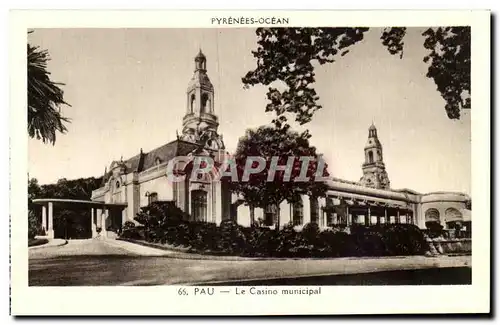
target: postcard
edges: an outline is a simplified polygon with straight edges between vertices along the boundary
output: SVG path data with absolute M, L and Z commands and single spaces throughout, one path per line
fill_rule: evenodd
M 15 315 L 321 315 L 490 313 L 490 11 L 35 11 L 11 11 L 10 51 L 11 175 L 11 313 Z

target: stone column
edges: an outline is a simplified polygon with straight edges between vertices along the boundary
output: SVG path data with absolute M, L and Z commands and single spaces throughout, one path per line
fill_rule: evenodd
M 95 209 L 93 208 L 91 208 L 91 219 L 90 217 L 91 223 L 91 233 L 92 238 L 95 238 L 97 235 L 97 229 L 95 217 Z
M 387 207 L 385 207 L 384 210 L 384 222 L 385 224 L 389 224 L 390 222 L 389 218 L 388 220 Z
M 47 234 L 48 238 L 54 239 L 53 220 L 53 204 L 54 203 L 50 202 L 48 204 L 48 221 Z
M 106 224 L 106 222 L 108 218 L 109 212 L 108 208 L 104 207 L 106 208 L 103 208 L 103 213 L 101 216 L 101 232 L 103 238 L 107 237 Z
M 400 217 L 400 212 L 398 207 L 397 211 L 396 222 L 398 224 L 401 222 Z
M 42 205 L 42 228 L 44 232 L 47 232 L 47 207 L 44 205 Z
M 368 221 L 368 226 L 371 225 L 371 209 L 369 205 L 367 209 Z

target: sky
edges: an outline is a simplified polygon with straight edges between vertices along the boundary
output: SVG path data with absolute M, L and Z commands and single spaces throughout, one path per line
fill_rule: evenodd
M 141 148 L 146 152 L 173 140 L 182 128 L 182 118 L 186 111 L 186 89 L 194 70 L 194 58 L 201 47 L 207 58 L 207 72 L 215 89 L 215 111 L 219 118 L 219 133 L 223 135 L 227 150 L 232 153 L 245 130 L 267 124 L 273 119 L 273 113 L 265 113 L 267 86 L 259 85 L 244 90 L 241 78 L 257 64 L 251 53 L 257 47 L 255 29 L 37 29 L 27 37 L 29 42 L 49 51 L 51 60 L 48 65 L 52 80 L 63 83 L 64 97 L 71 106 L 62 108 L 63 115 L 71 119 L 66 135 L 58 134 L 55 145 L 45 144 L 38 140 L 29 139 L 29 176 L 37 178 L 40 184 L 52 183 L 61 178 L 71 179 L 101 175 L 113 160 L 126 159 L 139 153 Z M 310 129 L 311 142 L 326 158 L 331 176 L 359 182 L 369 126 L 374 122 L 383 148 L 384 161 L 393 189 L 408 188 L 423 193 L 438 191 L 458 191 L 471 194 L 471 134 L 470 111 L 463 111 L 461 120 L 449 120 L 444 109 L 445 102 L 437 91 L 433 80 L 426 77 L 427 65 L 422 59 L 426 55 L 421 34 L 424 29 L 410 28 L 406 36 L 403 59 L 390 55 L 379 39 L 382 30 L 371 28 L 362 42 L 351 47 L 349 53 L 332 63 L 317 67 L 315 88 L 319 96 L 322 109 L 316 112 L 311 122 L 303 126 L 293 125 L 296 130 Z

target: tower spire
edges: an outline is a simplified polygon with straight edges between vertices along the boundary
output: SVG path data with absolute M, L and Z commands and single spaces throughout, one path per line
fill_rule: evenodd
M 377 135 L 377 130 L 373 122 L 369 129 L 369 133 L 367 143 L 364 148 L 365 156 L 365 161 L 362 165 L 363 175 L 360 181 L 362 185 L 369 187 L 388 189 L 390 188 L 390 183 L 383 160 L 382 146 Z
M 198 54 L 194 57 L 195 65 L 195 70 L 193 76 L 189 82 L 186 94 L 187 96 L 187 107 L 186 114 L 183 119 L 183 127 L 180 139 L 185 141 L 198 143 L 202 134 L 205 137 L 211 136 L 211 141 L 206 141 L 206 143 L 212 143 L 211 147 L 224 147 L 222 141 L 219 141 L 217 130 L 219 123 L 214 111 L 214 88 L 207 74 L 206 65 L 206 58 L 200 47 Z

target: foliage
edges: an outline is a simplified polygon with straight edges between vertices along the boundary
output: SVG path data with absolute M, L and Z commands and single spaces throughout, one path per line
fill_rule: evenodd
M 86 200 L 90 200 L 91 196 L 92 190 L 99 188 L 103 178 L 97 178 L 91 177 L 89 178 L 82 178 L 73 180 L 61 179 L 55 184 L 51 184 L 39 185 L 36 178 L 29 179 L 28 188 L 28 198 L 29 212 L 28 216 L 29 226 L 29 236 L 38 235 L 43 235 L 41 227 L 41 208 L 31 203 L 33 199 L 48 198 L 64 198 Z M 67 209 L 60 207 L 54 206 L 54 234 L 56 237 L 69 238 L 87 238 L 91 231 L 89 221 L 90 210 Z
M 367 28 L 258 28 L 256 32 L 257 38 L 257 50 L 251 51 L 257 62 L 257 67 L 242 78 L 245 87 L 261 84 L 269 87 L 267 94 L 269 102 L 266 107 L 267 112 L 274 111 L 277 117 L 273 122 L 286 123 L 285 113 L 292 113 L 300 124 L 309 123 L 315 111 L 322 107 L 318 104 L 319 97 L 313 87 L 315 80 L 314 66 L 334 62 L 336 57 L 349 53 L 349 47 L 363 40 Z M 423 34 L 425 40 L 423 45 L 430 53 L 422 59 L 428 64 L 427 78 L 432 78 L 445 102 L 445 109 L 450 119 L 460 119 L 460 108 L 470 108 L 470 27 L 440 27 L 427 29 Z M 381 37 L 382 44 L 388 48 L 389 54 L 403 56 L 406 27 L 392 27 L 383 29 Z
M 277 116 L 282 116 L 286 112 L 295 113 L 296 121 L 302 124 L 309 122 L 314 112 L 322 107 L 318 103 L 319 96 L 311 85 L 315 82 L 315 77 L 313 61 L 322 64 L 333 61 L 334 56 L 338 54 L 345 55 L 348 47 L 363 39 L 363 34 L 369 28 L 259 28 L 256 30 L 258 49 L 252 52 L 257 61 L 257 68 L 247 73 L 243 79 L 243 83 L 248 86 L 258 84 L 269 85 L 278 80 L 285 84 L 288 90 L 282 91 L 274 87 L 269 87 L 267 95 L 269 102 L 266 107 L 266 112 L 275 111 Z
M 54 82 L 50 78 L 50 72 L 47 71 L 47 63 L 50 59 L 47 50 L 40 50 L 39 47 L 27 44 L 27 72 L 28 122 L 28 133 L 31 138 L 41 139 L 44 143 L 47 142 L 54 144 L 56 140 L 56 132 L 65 133 L 67 129 L 64 123 L 70 122 L 68 118 L 62 116 L 60 112 L 60 106 L 65 105 L 69 105 L 64 101 L 63 92 L 60 87 L 63 84 Z
M 220 234 L 218 237 L 218 243 L 217 248 L 222 251 L 226 252 L 230 254 L 238 253 L 242 252 L 245 248 L 246 243 L 246 239 L 244 234 L 242 230 L 243 227 L 239 225 L 233 220 L 226 220 L 222 221 L 218 229 Z
M 40 227 L 41 226 L 36 214 L 35 214 L 34 210 L 29 210 L 28 213 L 28 237 L 29 239 L 33 239 L 36 237 L 35 236 L 39 235 Z
M 143 225 L 128 228 L 122 233 L 122 238 L 136 239 L 184 247 L 199 253 L 234 255 L 260 257 L 335 257 L 360 256 L 422 255 L 429 249 L 424 236 L 418 227 L 404 224 L 392 225 L 380 225 L 368 227 L 358 226 L 352 226 L 350 234 L 338 229 L 330 229 L 321 231 L 317 225 L 312 223 L 305 225 L 301 231 L 296 231 L 291 224 L 278 231 L 263 227 L 243 227 L 231 220 L 225 220 L 218 226 L 212 223 L 194 222 L 172 219 L 170 221 L 158 218 L 163 221 Z M 144 217 L 143 221 L 152 220 Z
M 28 242 L 28 247 L 38 246 L 43 245 L 49 242 L 48 239 L 44 238 L 38 238 L 36 239 L 29 239 Z
M 234 158 L 236 164 L 239 182 L 231 182 L 232 191 L 241 195 L 249 206 L 264 208 L 270 205 L 278 207 L 282 201 L 295 202 L 301 194 L 307 194 L 313 196 L 320 196 L 324 194 L 327 188 L 324 182 L 315 181 L 316 174 L 321 172 L 318 160 L 320 156 L 316 151 L 315 147 L 310 145 L 309 141 L 310 135 L 306 132 L 301 134 L 290 130 L 288 126 L 284 125 L 282 127 L 274 126 L 262 126 L 256 129 L 249 129 L 239 141 Z M 266 167 L 260 172 L 249 175 L 248 180 L 243 179 L 245 168 L 248 158 L 256 156 L 265 159 Z M 269 172 L 273 157 L 277 157 L 277 166 L 286 166 L 289 158 L 293 159 L 289 176 L 286 175 L 286 171 L 282 170 L 276 171 L 273 179 Z M 310 179 L 306 181 L 297 179 L 301 173 L 301 167 L 306 162 L 300 161 L 301 157 L 310 157 L 316 160 L 308 162 L 307 174 L 305 174 Z M 324 177 L 328 175 L 325 162 L 323 173 L 318 176 Z M 252 167 L 257 167 L 257 161 Z M 270 176 L 273 181 L 268 181 Z
M 430 54 L 424 58 L 425 63 L 430 61 L 430 65 L 427 74 L 427 78 L 433 78 L 441 95 L 446 102 L 445 108 L 449 119 L 460 119 L 460 108 L 471 108 L 470 89 L 471 50 L 470 45 L 471 34 L 470 27 L 441 27 L 436 29 L 431 28 L 427 30 L 423 34 L 426 38 L 424 45 L 426 49 L 430 50 Z

